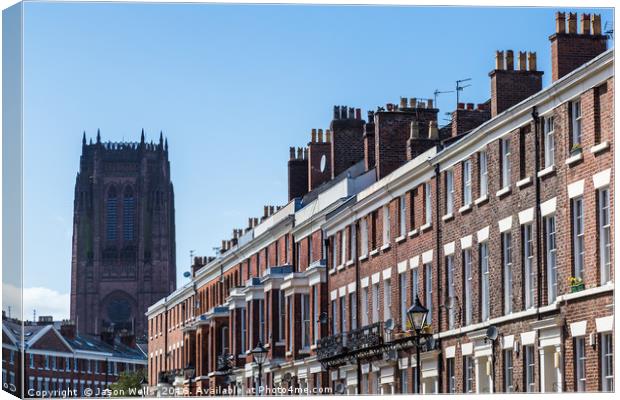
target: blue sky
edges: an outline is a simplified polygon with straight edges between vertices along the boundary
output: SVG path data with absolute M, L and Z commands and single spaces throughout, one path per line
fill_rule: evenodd
M 545 70 L 544 86 L 550 82 L 550 49 L 548 37 L 554 30 L 554 8 L 423 8 L 419 7 L 249 6 L 182 4 L 28 3 L 25 8 L 24 28 L 25 264 L 24 286 L 39 294 L 26 302 L 24 313 L 30 316 L 33 303 L 41 302 L 39 312 L 67 318 L 69 304 L 73 189 L 79 161 L 82 131 L 92 138 L 100 127 L 103 140 L 138 140 L 141 128 L 155 141 L 161 129 L 168 138 L 173 181 L 175 186 L 178 284 L 186 281 L 180 275 L 188 269 L 190 248 L 200 255 L 210 255 L 223 237 L 227 238 L 234 227 L 245 227 L 248 216 L 259 216 L 264 204 L 286 204 L 288 147 L 307 144 L 311 128 L 327 128 L 334 104 L 372 109 L 404 97 L 431 97 L 435 89 L 452 90 L 457 79 L 472 78 L 472 86 L 466 89 L 461 101 L 478 103 L 488 100 L 490 91 L 488 72 L 493 68 L 495 49 L 537 51 L 539 69 Z M 441 115 L 454 109 L 454 94 L 440 96 Z M 611 10 L 601 10 L 603 23 L 613 20 Z

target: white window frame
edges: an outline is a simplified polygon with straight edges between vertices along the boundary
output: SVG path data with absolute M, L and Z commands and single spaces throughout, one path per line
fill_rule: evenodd
M 510 349 L 505 349 L 503 353 L 504 353 L 504 389 L 506 393 L 514 392 L 514 364 L 513 351 Z
M 454 260 L 454 256 L 451 254 L 445 257 L 446 263 L 446 267 L 448 274 L 448 292 L 449 300 L 448 319 L 449 329 L 454 329 L 456 322 L 456 290 Z
M 372 285 L 372 323 L 376 323 L 380 321 L 379 316 L 379 284 L 377 283 Z
M 302 347 L 305 350 L 310 348 L 311 341 L 310 332 L 311 323 L 310 318 L 310 301 L 309 294 L 300 294 L 301 308 L 301 317 L 302 327 L 301 331 Z
M 369 323 L 369 311 L 368 304 L 369 288 L 367 287 L 363 287 L 362 290 L 362 303 L 361 301 L 362 308 L 361 312 L 362 322 L 362 326 L 367 326 Z
M 581 141 L 582 139 L 582 127 L 581 120 L 582 116 L 581 109 L 581 100 L 575 100 L 570 103 L 571 111 L 571 146 L 574 146 L 576 144 L 582 145 Z
M 550 304 L 555 301 L 558 295 L 558 288 L 557 253 L 556 234 L 556 226 L 555 215 L 551 215 L 544 218 L 545 229 L 545 249 L 546 257 L 548 296 L 548 303 Z
M 490 278 L 488 244 L 487 240 L 479 244 L 479 250 L 481 282 L 481 317 L 482 321 L 490 320 Z
M 432 262 L 424 264 L 425 271 L 424 275 L 425 283 L 425 306 L 428 310 L 426 321 L 427 324 L 430 325 L 432 324 L 433 307 L 432 300 Z
M 484 150 L 479 152 L 479 183 L 480 197 L 482 198 L 488 194 L 488 161 L 487 154 L 486 150 Z
M 356 228 L 355 224 L 351 224 L 350 227 L 350 245 L 349 260 L 352 261 L 357 257 L 357 245 L 356 240 L 357 242 L 356 233 Z
M 464 393 L 474 393 L 474 382 L 475 376 L 474 365 L 474 361 L 472 356 L 469 355 L 464 357 Z
M 500 140 L 501 152 L 501 188 L 509 187 L 511 183 L 511 165 L 510 158 L 511 154 L 510 143 L 510 138 L 504 138 Z
M 504 279 L 504 314 L 509 314 L 513 312 L 513 275 L 512 238 L 511 231 L 502 232 L 502 259 Z
M 602 391 L 609 392 L 614 391 L 614 377 L 613 370 L 614 366 L 613 353 L 613 344 L 612 333 L 606 332 L 601 334 L 601 375 Z
M 454 210 L 454 173 L 453 169 L 448 169 L 450 170 L 446 170 L 445 181 L 446 190 L 445 191 L 445 215 L 449 215 L 453 214 Z
M 575 357 L 575 373 L 576 391 L 581 392 L 585 392 L 587 387 L 586 382 L 586 352 L 585 354 L 586 346 L 585 337 L 577 337 L 574 339 L 575 347 L 574 355 Z
M 535 306 L 535 276 L 536 272 L 534 266 L 533 230 L 532 224 L 525 224 L 522 229 L 523 231 L 523 251 L 524 273 L 524 298 L 525 308 L 528 309 Z
M 467 249 L 463 250 L 462 254 L 463 258 L 464 282 L 465 302 L 465 325 L 470 325 L 473 321 L 473 287 L 472 258 L 471 249 Z
M 585 231 L 584 222 L 584 204 L 583 197 L 579 196 L 571 200 L 572 228 L 572 236 L 573 258 L 574 262 L 573 271 L 574 276 L 582 279 L 584 278 L 585 260 L 585 239 L 584 235 Z
M 338 263 L 339 257 L 339 248 L 337 240 L 338 235 L 334 234 L 333 236 L 332 255 L 333 256 L 332 261 L 332 268 L 335 269 L 340 264 Z
M 338 334 L 338 323 L 337 314 L 338 308 L 337 299 L 333 299 L 332 301 L 331 299 L 331 308 L 332 314 L 331 318 L 332 326 L 332 335 L 334 335 Z
M 554 116 L 543 117 L 543 128 L 544 134 L 543 138 L 544 146 L 544 167 L 547 168 L 553 166 L 555 163 L 555 148 L 554 125 Z
M 347 259 L 346 257 L 347 243 L 347 230 L 346 228 L 342 230 L 341 237 L 341 263 L 339 264 L 344 264 Z
M 278 315 L 280 319 L 278 326 L 278 341 L 283 341 L 285 338 L 285 325 L 284 327 L 286 317 L 285 302 L 285 296 L 283 290 L 278 290 Z
M 408 309 L 407 304 L 407 274 L 408 273 L 404 272 L 399 275 L 399 290 L 400 294 L 401 312 L 401 322 L 402 330 L 404 331 L 406 330 L 407 312 Z
M 388 319 L 392 319 L 391 307 L 392 301 L 392 290 L 391 279 L 388 278 L 383 280 L 384 286 L 383 311 L 384 321 L 387 321 Z
M 357 292 L 350 292 L 349 295 L 350 314 L 351 324 L 351 330 L 357 329 L 358 327 L 357 316 Z
M 266 321 L 264 309 L 265 305 L 264 304 L 264 300 L 260 299 L 259 301 L 258 299 L 258 315 L 259 319 L 258 334 L 259 341 L 260 341 L 265 344 L 265 331 Z
M 340 316 L 341 332 L 343 333 L 348 332 L 347 321 L 347 316 L 346 309 L 347 311 L 346 300 L 346 295 L 340 297 Z
M 462 166 L 463 175 L 462 179 L 463 183 L 463 202 L 462 200 L 463 206 L 465 206 L 472 204 L 472 165 L 471 160 L 468 159 L 463 161 Z
M 446 367 L 447 371 L 448 387 L 448 394 L 452 394 L 456 393 L 456 383 L 455 362 L 455 358 L 449 358 L 445 360 L 447 365 Z
M 313 292 L 313 304 L 312 311 L 313 335 L 314 343 L 317 344 L 319 337 L 319 286 L 317 285 L 312 286 Z
M 286 296 L 286 305 L 288 312 L 288 328 L 289 326 L 288 333 L 289 337 L 288 338 L 288 345 L 289 351 L 292 351 L 294 343 L 294 300 L 293 295 L 288 295 L 290 296 Z
M 389 205 L 385 205 L 382 212 L 383 218 L 382 236 L 383 244 L 384 245 L 388 244 L 390 241 L 390 218 Z
M 406 225 L 406 197 L 407 196 L 403 195 L 399 197 L 399 234 L 400 238 L 405 236 L 407 232 Z
M 241 337 L 240 339 L 241 343 L 240 350 L 241 354 L 245 354 L 246 350 L 247 331 L 246 324 L 246 309 L 244 308 L 240 308 L 240 318 L 241 324 L 240 331 Z
M 361 252 L 361 256 L 364 257 L 368 256 L 369 249 L 368 234 L 368 222 L 366 217 L 365 217 L 361 219 L 360 220 L 360 236 Z
M 526 392 L 530 393 L 532 392 L 536 392 L 535 365 L 535 355 L 536 351 L 534 345 L 525 345 L 524 348 L 524 363 L 526 379 L 525 382 L 526 388 Z
M 424 191 L 425 201 L 424 205 L 425 219 L 425 224 L 430 224 L 432 219 L 432 201 L 431 184 L 427 182 L 427 183 L 424 184 Z
M 612 267 L 611 262 L 611 241 L 610 194 L 609 187 L 605 187 L 598 190 L 597 194 L 598 198 L 598 222 L 600 265 L 600 283 L 604 284 L 611 281 L 611 271 Z

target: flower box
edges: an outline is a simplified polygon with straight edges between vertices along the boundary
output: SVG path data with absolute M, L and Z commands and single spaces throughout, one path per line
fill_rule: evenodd
M 585 289 L 585 285 L 582 281 L 581 283 L 575 285 L 571 285 L 570 288 L 570 292 L 573 293 L 581 291 Z

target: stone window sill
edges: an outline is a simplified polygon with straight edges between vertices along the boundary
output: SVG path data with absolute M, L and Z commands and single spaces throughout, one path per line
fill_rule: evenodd
M 353 259 L 349 260 L 348 260 L 345 265 L 346 266 L 348 267 L 349 266 L 353 265 L 354 263 Z
M 442 217 L 442 221 L 446 221 L 450 220 L 454 218 L 454 215 L 452 213 L 448 213 L 450 214 L 447 214 Z
M 383 251 L 385 251 L 389 249 L 390 247 L 390 243 L 387 243 L 385 244 L 381 247 L 382 252 Z
M 291 351 L 287 351 L 285 354 L 286 357 L 290 357 L 292 356 L 292 352 Z
M 337 270 L 339 271 L 343 269 L 344 269 L 345 266 L 343 265 L 345 264 L 341 264 L 337 266 Z
M 419 230 L 415 229 L 411 231 L 408 234 L 409 237 L 413 237 L 413 236 L 417 235 L 418 231 Z
M 565 160 L 565 164 L 569 166 L 571 166 L 577 163 L 583 159 L 583 152 L 582 154 L 581 152 L 572 156 L 571 156 Z
M 480 197 L 474 201 L 475 206 L 476 205 L 480 205 L 488 201 L 488 197 L 485 193 L 485 195 Z
M 604 141 L 591 147 L 590 152 L 595 155 L 604 151 L 609 148 L 609 143 L 608 141 Z
M 372 250 L 369 254 L 370 256 L 374 256 L 378 254 L 379 252 L 379 250 L 377 249 Z
M 333 275 L 336 271 L 336 270 L 335 268 L 331 268 L 329 271 L 329 275 Z
M 555 172 L 555 165 L 551 165 L 542 170 L 537 173 L 537 177 L 541 178 L 551 174 Z
M 401 236 L 400 236 L 395 239 L 396 243 L 400 243 L 404 241 L 405 241 L 406 237 L 407 236 L 403 235 Z
M 364 261 L 368 259 L 368 255 L 366 254 L 367 255 L 363 255 L 359 257 L 359 261 Z
M 429 222 L 425 224 L 420 227 L 420 232 L 423 232 L 429 229 L 430 229 L 431 225 L 431 223 Z
M 472 206 L 471 207 L 471 203 L 469 203 L 459 208 L 459 213 L 462 214 L 463 214 L 471 210 Z
M 530 176 L 527 177 L 517 182 L 516 185 L 519 188 L 525 187 L 531 184 L 532 182 L 532 180 Z
M 510 185 L 503 188 L 496 192 L 496 197 L 500 198 L 504 196 L 509 194 L 511 192 L 511 188 Z

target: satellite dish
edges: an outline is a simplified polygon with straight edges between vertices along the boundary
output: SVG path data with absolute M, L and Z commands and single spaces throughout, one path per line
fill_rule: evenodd
M 394 323 L 393 319 L 389 318 L 385 323 L 385 325 L 384 325 L 386 330 L 390 331 L 394 329 Z
M 486 337 L 491 340 L 494 341 L 497 339 L 498 335 L 498 331 L 496 327 L 494 326 L 489 326 L 486 332 Z
M 188 278 L 192 275 L 191 274 L 189 271 L 185 271 L 183 274 L 183 277 Z
M 344 394 L 346 389 L 345 385 L 343 383 L 339 382 L 335 385 L 335 389 L 336 393 L 340 394 Z

